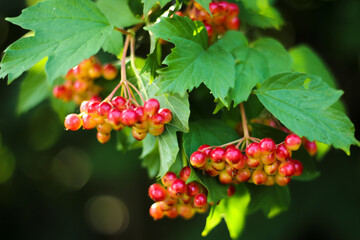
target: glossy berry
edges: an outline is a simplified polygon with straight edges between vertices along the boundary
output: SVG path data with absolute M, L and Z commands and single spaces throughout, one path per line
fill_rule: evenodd
M 283 144 L 279 144 L 281 145 L 278 145 L 276 149 L 275 154 L 276 159 L 278 159 L 278 160 L 283 162 L 287 160 L 287 159 L 291 157 L 291 151 L 287 149 L 285 145 Z
M 64 125 L 67 131 L 68 130 L 75 131 L 79 129 L 82 125 L 82 121 L 80 117 L 76 114 L 70 114 L 65 118 Z
M 162 184 L 166 187 L 170 187 L 171 185 L 177 178 L 176 174 L 172 172 L 167 172 L 161 179 Z
M 316 141 L 311 141 L 313 142 L 306 140 L 304 143 L 304 147 L 308 152 L 310 155 L 311 156 L 315 156 L 317 152 L 317 146 L 315 142 Z
M 89 101 L 83 101 L 80 106 L 80 112 L 83 112 L 81 113 L 86 112 L 87 112 L 88 106 L 91 102 Z
M 164 108 L 165 109 L 160 109 L 158 112 L 159 115 L 163 116 L 164 120 L 164 124 L 165 124 L 169 123 L 172 119 L 173 115 L 172 117 L 172 113 L 171 110 Z
M 260 164 L 260 160 L 257 158 L 252 157 L 248 157 L 246 163 L 249 168 L 257 168 Z
M 98 107 L 100 104 L 100 102 L 90 102 L 88 105 L 87 109 L 87 113 L 90 114 L 90 115 L 95 117 L 96 116 L 97 118 L 98 114 Z
M 117 73 L 117 69 L 114 65 L 110 64 L 105 64 L 107 65 L 104 65 L 102 70 L 103 72 L 103 77 L 107 80 L 112 80 L 116 77 Z
M 165 199 L 167 195 L 166 191 L 164 187 L 157 183 L 154 183 L 149 187 L 148 192 L 149 197 L 155 201 L 156 202 L 165 200 Z
M 303 170 L 303 165 L 300 161 L 291 159 L 292 160 L 288 160 L 294 165 L 295 169 L 295 173 L 292 175 L 296 176 L 300 176 L 302 174 Z
M 113 108 L 109 113 L 108 118 L 108 122 L 114 126 L 112 127 L 119 126 L 121 124 L 122 126 L 121 121 L 121 111 L 116 108 Z
M 254 142 L 255 143 L 251 143 L 246 149 L 246 153 L 248 157 L 251 157 L 256 158 L 260 156 L 261 154 L 259 144 Z
M 126 126 L 132 126 L 138 121 L 138 117 L 135 111 L 131 109 L 126 109 L 121 112 L 121 114 L 120 119 L 122 124 Z
M 112 109 L 112 105 L 110 103 L 106 102 L 103 102 L 98 105 L 98 115 L 101 116 L 106 117 L 110 114 L 109 113 Z
M 219 179 L 220 183 L 224 184 L 228 184 L 232 183 L 232 179 L 233 180 L 231 175 L 225 170 L 222 170 L 219 175 Z
M 198 193 L 200 192 L 200 188 L 198 183 L 194 182 L 190 182 L 192 183 L 187 184 L 187 192 L 189 196 L 193 197 Z
M 236 175 L 235 174 L 235 179 L 239 182 L 245 182 L 249 180 L 251 176 L 251 172 L 250 169 L 246 168 L 239 170 L 238 171 Z
M 164 117 L 162 115 L 158 114 L 156 114 L 152 115 L 149 119 L 149 124 L 152 126 L 161 126 L 165 124 Z M 145 112 L 145 109 L 144 110 Z
M 266 154 L 266 155 L 270 154 L 274 152 L 276 148 L 276 144 L 275 143 L 272 139 L 268 138 L 266 138 L 262 139 L 259 143 L 259 149 L 261 153 L 262 154 Z
M 93 79 L 101 77 L 102 73 L 102 66 L 99 64 L 94 64 L 93 66 L 89 68 L 88 73 L 88 74 L 90 78 L 95 78 Z
M 138 122 L 141 123 L 146 123 L 147 125 L 147 116 L 145 115 L 143 107 L 139 106 L 141 107 L 136 107 L 134 110 L 136 113 L 138 117 Z
M 185 219 L 189 219 L 193 217 L 195 213 L 195 210 L 190 206 L 192 205 L 185 204 L 183 205 L 179 205 L 178 207 L 178 211 L 179 215 L 183 217 Z
M 132 134 L 135 139 L 139 141 L 143 140 L 146 136 L 147 135 L 147 131 L 146 130 L 144 131 L 137 131 L 135 127 L 133 127 L 132 130 Z
M 280 186 L 285 186 L 290 182 L 291 178 L 289 177 L 287 177 L 279 175 L 275 175 L 275 180 L 276 184 L 278 184 Z
M 211 145 L 208 145 L 204 144 L 206 145 L 201 145 L 198 149 L 198 151 L 202 152 L 205 156 L 206 158 L 210 158 L 210 154 L 212 150 L 210 146 Z
M 190 161 L 191 165 L 197 168 L 201 168 L 205 165 L 206 161 L 205 153 L 204 155 L 203 153 L 199 151 L 195 151 L 190 157 Z
M 111 104 L 116 108 L 121 111 L 125 109 L 126 109 L 126 104 L 127 100 L 124 98 L 120 96 L 116 96 L 118 97 L 115 97 L 111 100 Z
M 160 208 L 159 204 L 155 202 L 155 203 L 152 204 L 149 210 L 149 214 L 155 219 L 153 220 L 158 220 L 162 218 L 163 218 L 164 214 L 163 210 Z
M 261 157 L 261 162 L 265 164 L 271 164 L 275 162 L 276 161 L 275 154 L 273 153 L 265 155 L 263 155 Z
M 178 216 L 178 212 L 176 207 L 171 207 L 169 210 L 165 211 L 165 215 L 169 218 L 172 219 L 177 217 Z
M 87 129 L 92 129 L 96 127 L 97 125 L 97 123 L 95 119 L 88 114 L 85 114 L 82 116 L 83 128 L 89 130 Z
M 274 163 L 270 164 L 265 164 L 264 167 L 264 171 L 267 173 L 265 174 L 271 175 L 276 174 L 277 170 L 278 170 L 278 166 L 280 165 L 279 161 L 275 161 Z
M 181 179 L 176 179 L 171 185 L 171 191 L 177 195 L 183 194 L 186 193 L 187 189 L 185 182 Z
M 160 104 L 159 104 L 158 100 L 154 99 L 150 99 L 145 102 L 143 108 L 144 106 L 144 113 L 151 116 L 152 115 L 153 115 L 158 112 L 160 108 Z
M 197 207 L 204 207 L 207 203 L 207 197 L 206 195 L 202 193 L 198 193 L 194 198 L 194 206 Z
M 100 132 L 98 132 L 97 135 L 97 140 L 101 143 L 103 144 L 109 141 L 111 137 L 111 135 L 109 134 L 104 134 Z
M 187 181 L 190 176 L 191 172 L 191 168 L 189 166 L 185 166 L 187 167 L 182 168 L 179 174 L 180 179 L 181 179 L 185 182 Z
M 261 185 L 265 183 L 267 179 L 268 176 L 267 175 L 264 171 L 260 169 L 256 169 L 252 174 L 252 177 L 251 178 L 254 184 L 259 185 Z
M 299 149 L 301 145 L 301 138 L 295 134 L 292 134 L 288 135 L 285 139 L 285 143 L 286 149 L 287 147 L 290 151 L 291 150 L 295 151 Z
M 219 163 L 224 161 L 225 151 L 224 149 L 220 147 L 217 147 L 213 149 L 210 154 L 211 160 L 215 162 L 215 163 Z
M 226 162 L 229 164 L 237 164 L 242 158 L 242 154 L 240 150 L 236 148 L 232 147 L 230 147 L 226 149 L 224 157 Z
M 240 26 L 240 22 L 238 17 L 234 16 L 235 17 L 231 17 L 226 20 L 226 28 L 230 30 L 238 30 Z
M 289 177 L 293 175 L 294 175 L 295 171 L 295 167 L 294 164 L 289 161 L 285 162 L 284 162 L 279 165 L 278 170 L 278 174 L 282 176 Z

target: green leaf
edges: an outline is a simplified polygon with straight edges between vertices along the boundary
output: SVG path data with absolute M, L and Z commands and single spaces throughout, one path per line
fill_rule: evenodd
M 150 83 L 153 81 L 158 74 L 157 73 L 157 69 L 158 71 L 161 67 L 161 50 L 159 51 L 160 47 L 161 48 L 157 43 L 153 52 L 147 55 L 147 60 L 146 58 L 145 64 L 142 69 L 140 73 L 141 74 L 146 72 L 150 73 Z
M 150 10 L 154 5 L 159 4 L 160 4 L 161 7 L 164 7 L 167 3 L 171 1 L 172 0 L 142 0 L 142 3 L 144 3 L 144 7 L 143 12 L 144 10 L 144 15 L 147 16 Z
M 294 71 L 311 74 L 316 75 L 321 77 L 323 81 L 333 88 L 337 88 L 337 84 L 335 79 L 333 75 L 329 69 L 320 57 L 309 47 L 304 45 L 301 45 L 296 47 L 289 50 L 289 52 L 293 60 L 292 68 Z M 334 109 L 340 110 L 345 112 L 345 106 L 340 100 L 333 105 Z
M 222 218 L 224 218 L 231 237 L 233 239 L 237 239 L 240 235 L 244 227 L 246 215 L 247 215 L 247 211 L 248 205 L 250 201 L 250 197 L 249 193 L 243 184 L 237 187 L 236 192 L 232 197 L 223 200 L 216 206 L 213 214 L 209 214 L 206 220 L 206 225 L 202 233 L 202 236 L 207 236 L 209 232 L 221 222 Z
M 48 0 L 37 4 L 24 10 L 20 16 L 15 18 L 8 18 L 7 20 L 24 28 L 35 31 L 35 36 L 20 39 L 8 47 L 5 51 L 5 55 L 1 63 L 0 77 L 3 78 L 7 75 L 9 84 L 15 79 L 42 59 L 47 56 L 49 57 L 46 66 L 47 75 L 51 82 L 59 76 L 64 74 L 71 68 L 79 63 L 83 60 L 97 53 L 106 39 L 114 30 L 102 12 L 96 6 L 93 2 L 86 0 Z
M 209 7 L 209 4 L 213 1 L 211 0 L 197 0 L 196 2 L 200 4 L 207 12 L 211 14 Z
M 240 17 L 242 21 L 256 27 L 265 28 L 274 28 L 279 29 L 283 24 L 283 20 L 280 14 L 277 9 L 272 6 L 272 1 L 268 0 L 240 0 L 239 6 L 240 10 Z
M 352 144 L 360 145 L 354 136 L 354 126 L 344 113 L 330 108 L 331 105 L 338 100 L 343 91 L 336 90 L 331 88 L 318 77 L 300 73 L 292 73 L 284 73 L 273 76 L 267 79 L 261 87 L 256 92 L 256 94 L 263 105 L 278 119 L 288 128 L 298 135 L 307 137 L 311 141 L 315 140 L 326 144 L 330 144 L 337 148 L 343 149 L 349 155 L 349 149 Z
M 126 152 L 132 150 L 137 149 L 142 147 L 142 142 L 137 141 L 133 136 L 132 133 L 131 128 L 124 128 L 123 130 L 119 131 L 116 132 L 117 141 L 116 144 L 116 150 Z
M 165 175 L 175 161 L 179 151 L 179 149 L 176 132 L 178 131 L 178 129 L 172 126 L 166 126 L 165 129 L 164 133 L 157 137 L 158 139 L 159 150 L 160 156 L 160 167 L 158 175 L 158 177 L 161 177 Z
M 146 168 L 148 170 L 148 174 L 150 178 L 151 178 L 155 177 L 159 172 L 160 164 L 159 158 L 160 160 L 159 147 L 158 149 L 157 139 L 153 136 L 148 135 L 143 141 L 143 149 L 140 158 L 142 158 L 142 166 Z
M 248 210 L 248 215 L 261 209 L 267 217 L 271 218 L 277 215 L 282 212 L 287 210 L 290 204 L 290 194 L 289 190 L 287 186 L 281 187 L 283 186 L 259 186 L 252 184 L 247 184 L 248 189 L 250 193 L 251 199 Z
M 106 38 L 102 47 L 103 50 L 107 52 L 115 55 L 118 56 L 120 55 L 123 48 L 123 34 L 117 31 L 112 31 L 110 35 Z
M 200 22 L 193 21 L 188 18 L 186 18 L 175 15 L 171 18 L 163 18 L 155 25 L 146 29 L 152 32 L 158 37 L 173 43 L 177 46 L 173 49 L 171 54 L 167 56 L 163 63 L 169 66 L 158 71 L 163 78 L 161 85 L 161 92 L 179 93 L 182 97 L 187 90 L 191 90 L 203 83 L 210 89 L 215 98 L 220 98 L 227 107 L 229 105 L 225 99 L 227 97 L 229 89 L 234 86 L 235 67 L 235 63 L 233 58 L 229 52 L 225 50 L 217 44 L 212 45 L 207 50 L 208 37 L 204 25 Z
M 44 59 L 38 63 L 31 68 L 28 72 L 26 76 L 21 83 L 19 97 L 17 107 L 17 114 L 23 113 L 29 110 L 47 98 L 49 94 L 49 90 L 46 79 L 45 67 L 46 59 Z

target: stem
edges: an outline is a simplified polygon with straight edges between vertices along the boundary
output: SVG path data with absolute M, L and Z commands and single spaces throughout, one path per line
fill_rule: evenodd
M 140 76 L 138 71 L 137 70 L 135 63 L 135 37 L 131 38 L 130 51 L 130 60 L 131 66 L 134 72 L 137 79 L 138 84 L 144 91 L 143 90 L 146 99 L 148 99 L 148 96 L 145 89 L 145 86 Z M 144 104 L 145 102 L 142 96 L 136 87 L 131 84 L 130 86 L 134 87 L 133 88 L 138 94 L 143 102 Z
M 182 148 L 182 161 L 183 167 L 189 166 L 188 165 L 186 154 L 184 148 Z
M 245 111 L 243 104 L 242 102 L 240 105 L 240 109 L 242 118 L 242 122 L 244 135 L 244 138 L 248 139 L 250 137 L 247 125 L 247 123 Z

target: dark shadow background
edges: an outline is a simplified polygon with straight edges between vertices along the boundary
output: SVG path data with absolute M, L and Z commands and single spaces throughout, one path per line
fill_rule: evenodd
M 143 239 L 201 239 L 200 234 L 205 222 L 205 216 L 196 216 L 192 221 L 176 220 L 163 220 L 155 223 L 148 215 L 148 209 L 151 203 L 147 195 L 147 189 L 151 182 L 137 157 L 140 152 L 134 151 L 124 154 L 115 150 L 116 141 L 112 139 L 109 144 L 101 145 L 97 143 L 94 131 L 64 132 L 62 123 L 46 102 L 24 115 L 17 116 L 15 112 L 21 79 L 8 86 L 3 79 L 0 83 L 0 131 L 2 138 L 0 160 L 0 239 L 61 240 L 83 239 L 92 240 Z M 248 217 L 245 230 L 241 239 L 253 239 L 300 240 L 304 239 L 351 240 L 360 239 L 360 151 L 353 146 L 351 158 L 338 150 L 332 150 L 317 166 L 321 173 L 319 178 L 311 182 L 291 182 L 292 203 L 289 210 L 269 221 L 260 211 Z M 358 130 L 360 121 L 359 109 L 360 71 L 360 1 L 356 0 L 337 1 L 325 0 L 279 0 L 278 5 L 287 23 L 281 32 L 263 31 L 268 35 L 277 38 L 288 47 L 304 43 L 314 48 L 329 66 L 345 93 L 343 97 L 350 117 Z M 18 16 L 26 4 L 20 0 L 7 1 L 0 0 L 0 51 L 24 34 L 24 30 L 4 21 L 4 17 Z M 225 224 L 221 223 L 206 239 L 229 239 Z M 211 107 L 200 110 L 211 112 Z M 138 54 L 142 55 L 147 54 L 140 49 Z

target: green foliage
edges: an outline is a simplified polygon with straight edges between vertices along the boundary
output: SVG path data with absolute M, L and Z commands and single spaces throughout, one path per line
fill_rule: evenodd
M 37 4 L 24 10 L 20 16 L 15 18 L 8 18 L 7 20 L 24 28 L 35 31 L 35 36 L 23 38 L 10 45 L 5 51 L 5 55 L 2 60 L 1 64 L 0 77 L 3 78 L 8 74 L 8 82 L 10 83 L 24 72 L 33 66 L 45 57 L 49 56 L 46 66 L 46 70 L 49 80 L 52 81 L 61 75 L 64 75 L 68 70 L 87 58 L 97 53 L 107 38 L 114 30 L 102 12 L 97 8 L 95 4 L 87 0 L 49 0 Z
M 279 29 L 283 24 L 283 20 L 280 14 L 277 9 L 273 5 L 273 1 L 269 0 L 236 0 L 239 1 L 240 13 L 241 20 L 248 24 L 256 27 L 265 28 L 274 28 Z
M 245 220 L 247 213 L 248 205 L 250 201 L 250 196 L 248 191 L 244 185 L 239 185 L 236 190 L 236 194 L 229 198 L 223 200 L 217 205 L 213 207 L 215 208 L 214 212 L 209 214 L 206 221 L 206 225 L 202 233 L 202 236 L 207 236 L 210 231 L 220 223 L 223 217 L 225 221 L 231 237 L 233 239 L 237 239 L 240 235 L 243 229 L 245 224 Z
M 225 99 L 230 88 L 234 87 L 234 77 L 235 73 L 234 64 L 234 60 L 230 54 L 222 48 L 220 44 L 215 44 L 207 48 L 208 37 L 203 24 L 195 21 L 175 15 L 173 18 L 161 18 L 161 21 L 147 29 L 152 32 L 158 37 L 171 42 L 176 46 L 170 55 L 166 57 L 163 63 L 169 66 L 158 72 L 163 76 L 161 84 L 161 92 L 168 91 L 172 93 L 179 93 L 182 97 L 187 90 L 191 90 L 203 83 L 211 90 L 215 98 L 219 98 L 227 105 Z
M 329 107 L 338 100 L 343 91 L 333 89 L 318 77 L 300 73 L 283 73 L 268 78 L 256 93 L 259 99 L 270 112 L 288 128 L 300 136 L 304 136 L 311 140 L 316 140 L 320 142 L 333 145 L 336 148 L 341 148 L 349 155 L 349 149 L 352 144 L 360 145 L 360 144 L 354 137 L 354 126 L 344 113 Z

